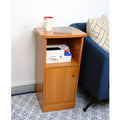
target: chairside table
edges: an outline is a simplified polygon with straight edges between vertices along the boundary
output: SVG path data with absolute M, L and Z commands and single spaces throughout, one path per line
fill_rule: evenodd
M 44 31 L 44 29 L 42 28 L 35 28 L 36 34 L 36 93 L 42 112 L 54 111 L 59 110 L 74 108 L 75 104 L 77 88 L 79 75 L 81 60 L 83 45 L 84 37 L 88 36 L 87 35 L 87 34 L 79 30 L 72 27 L 72 34 L 54 34 L 53 31 L 47 32 L 49 31 Z M 71 62 L 58 63 L 46 64 L 46 46 L 49 45 L 54 45 L 57 44 L 65 44 L 69 46 L 72 55 L 72 59 Z

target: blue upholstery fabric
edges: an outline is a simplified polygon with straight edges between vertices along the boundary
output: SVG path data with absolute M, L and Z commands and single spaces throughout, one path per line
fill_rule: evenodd
M 83 51 L 81 65 L 79 83 L 82 83 L 96 98 L 100 100 L 104 99 L 108 99 L 109 97 L 109 53 L 107 52 L 96 43 L 88 36 L 84 39 Z M 83 31 L 86 32 L 86 23 L 75 23 L 70 25 L 70 26 L 74 27 Z
M 74 23 L 69 26 L 71 26 L 75 28 L 79 29 L 85 32 L 86 32 L 86 27 L 87 23 Z

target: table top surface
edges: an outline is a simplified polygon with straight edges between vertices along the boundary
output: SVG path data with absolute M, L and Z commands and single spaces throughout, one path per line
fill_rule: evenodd
M 82 37 L 86 37 L 87 35 L 88 34 L 75 28 L 71 27 L 72 29 L 72 34 L 63 34 L 59 33 L 59 34 L 57 33 L 53 33 L 54 27 L 52 31 L 44 31 L 44 28 L 42 28 L 38 27 L 40 28 L 35 28 L 35 31 L 40 34 L 42 38 L 69 38 Z

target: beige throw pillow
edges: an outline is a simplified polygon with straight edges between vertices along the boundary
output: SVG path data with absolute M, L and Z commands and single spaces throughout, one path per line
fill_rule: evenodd
M 108 18 L 104 15 L 98 19 L 93 19 L 89 18 L 87 22 L 87 30 L 88 36 L 92 39 L 98 44 L 105 50 L 108 52 L 109 52 L 109 22 Z

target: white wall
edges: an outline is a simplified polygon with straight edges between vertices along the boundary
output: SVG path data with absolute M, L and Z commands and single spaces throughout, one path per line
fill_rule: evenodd
M 58 0 L 12 0 L 12 43 L 11 41 L 12 47 L 12 87 L 17 86 L 26 85 L 35 83 L 35 44 L 34 27 L 38 27 L 41 26 L 43 17 L 46 16 L 53 16 L 54 18 L 54 26 L 67 26 L 71 24 L 71 23 L 80 22 L 86 22 L 88 18 L 92 17 L 93 18 L 97 18 L 104 14 L 108 17 L 109 17 L 109 0 Z

